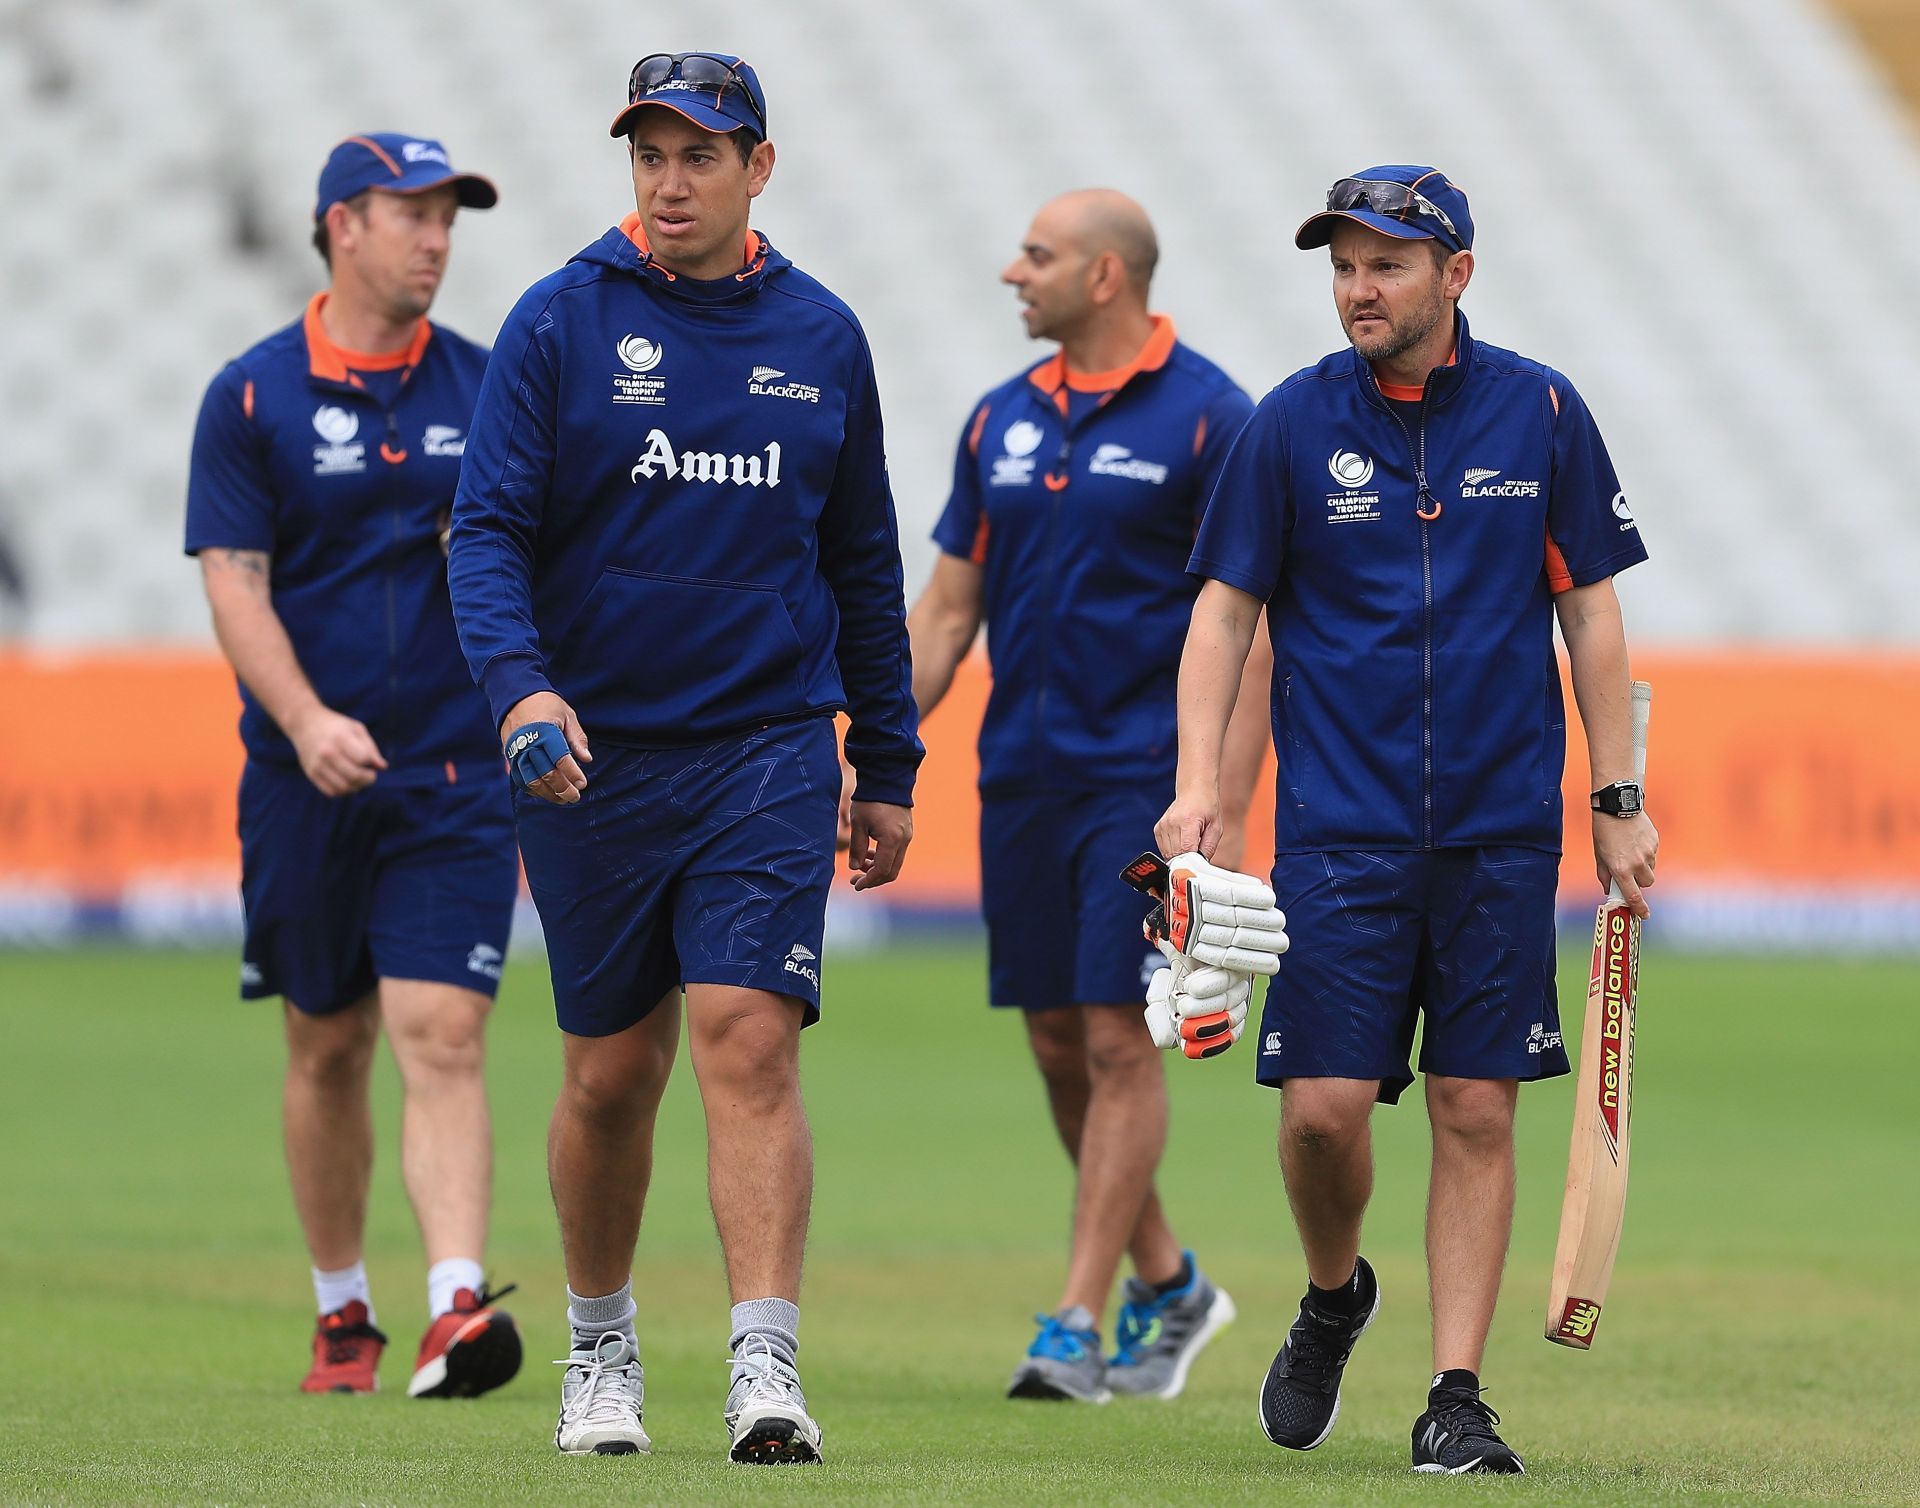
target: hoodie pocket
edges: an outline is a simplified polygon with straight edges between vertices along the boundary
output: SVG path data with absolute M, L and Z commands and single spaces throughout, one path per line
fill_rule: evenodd
M 556 687 L 574 704 L 588 728 L 682 741 L 758 719 L 793 714 L 806 706 L 800 674 L 804 647 L 778 590 L 766 585 L 676 577 L 609 567 L 604 570 L 554 655 Z

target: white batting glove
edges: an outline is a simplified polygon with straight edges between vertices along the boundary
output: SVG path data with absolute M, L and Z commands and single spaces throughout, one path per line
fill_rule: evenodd
M 1244 1032 L 1252 986 L 1251 975 L 1215 966 L 1195 964 L 1164 941 L 1156 944 L 1169 959 L 1169 967 L 1156 971 L 1148 988 L 1146 1020 L 1154 1044 L 1163 1050 L 1179 1050 L 1189 1058 L 1206 1058 L 1228 1050 Z
M 1164 860 L 1149 850 L 1130 863 L 1120 876 L 1131 886 L 1155 897 L 1161 904 L 1149 913 L 1144 929 L 1150 942 L 1165 939 L 1194 961 L 1249 974 L 1274 975 L 1289 945 L 1284 914 L 1277 908 L 1273 891 L 1256 877 L 1216 867 L 1195 851 Z

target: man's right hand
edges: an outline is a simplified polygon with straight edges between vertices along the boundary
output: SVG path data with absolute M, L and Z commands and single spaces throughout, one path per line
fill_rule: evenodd
M 1179 794 L 1156 824 L 1155 839 L 1162 855 L 1168 857 L 1190 852 L 1199 852 L 1203 857 L 1212 860 L 1224 833 L 1220 797 L 1217 788 L 1198 796 Z
M 335 799 L 367 788 L 388 764 L 366 727 L 357 720 L 334 711 L 316 702 L 311 710 L 284 730 L 294 744 L 303 773 L 323 795 Z
M 500 727 L 503 752 L 519 729 L 530 723 L 546 722 L 558 725 L 564 733 L 571 752 L 558 760 L 553 770 L 527 785 L 531 793 L 553 804 L 576 804 L 588 782 L 579 762 L 592 762 L 587 738 L 577 716 L 566 702 L 552 691 L 540 691 L 525 697 L 510 708 Z

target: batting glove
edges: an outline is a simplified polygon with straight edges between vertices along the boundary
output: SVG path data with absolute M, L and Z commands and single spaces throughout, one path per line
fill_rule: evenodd
M 1280 958 L 1289 947 L 1284 914 L 1277 908 L 1273 891 L 1255 877 L 1216 867 L 1195 851 L 1166 860 L 1149 851 L 1141 855 L 1122 872 L 1123 880 L 1161 901 L 1149 914 L 1145 926 L 1146 936 L 1157 945 L 1163 939 L 1195 962 L 1251 975 L 1277 975 Z
M 1178 1050 L 1191 1059 L 1211 1057 L 1228 1050 L 1244 1032 L 1252 985 L 1251 975 L 1215 966 L 1196 966 L 1165 943 L 1159 944 L 1171 963 L 1155 973 L 1149 984 L 1145 1019 L 1154 1044 L 1163 1050 Z

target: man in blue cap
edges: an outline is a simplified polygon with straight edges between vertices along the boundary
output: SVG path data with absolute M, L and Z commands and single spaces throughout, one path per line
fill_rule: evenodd
M 817 1463 L 821 1439 L 797 1373 L 800 1280 L 812 1189 L 812 1149 L 798 1078 L 799 1032 L 819 1016 L 825 901 L 832 877 L 840 781 L 832 714 L 848 711 L 847 757 L 855 772 L 849 862 L 858 890 L 890 882 L 911 838 L 911 793 L 921 753 L 910 686 L 901 568 L 871 356 L 854 314 L 748 224 L 775 165 L 764 94 L 752 68 L 733 54 L 688 51 L 642 58 L 610 134 L 627 142 L 636 212 L 525 293 L 505 323 L 486 372 L 455 508 L 450 579 L 461 638 L 519 782 L 515 811 L 529 882 L 545 928 L 565 1059 L 549 1142 L 550 1179 L 563 1240 L 572 1335 L 555 1446 L 572 1454 L 648 1451 L 631 1270 L 650 1171 L 653 1128 L 684 1020 L 707 1119 L 709 1191 L 730 1287 L 731 1384 L 722 1416 L 733 1462 Z
M 1273 1443 L 1304 1451 L 1324 1442 L 1336 1421 L 1343 1366 L 1380 1306 L 1380 1288 L 1358 1245 L 1372 1178 L 1369 1113 L 1407 1088 L 1416 1017 L 1433 1147 L 1427 1233 L 1434 1377 L 1411 1441 L 1415 1471 L 1521 1473 L 1522 1460 L 1497 1434 L 1478 1376 L 1510 1233 L 1514 1194 L 1513 1119 L 1519 1083 L 1567 1073 L 1555 998 L 1553 913 L 1559 862 L 1565 717 L 1552 639 L 1557 617 L 1590 750 L 1595 870 L 1643 915 L 1658 841 L 1632 777 L 1629 658 L 1612 576 L 1646 555 L 1595 421 L 1566 377 L 1544 365 L 1472 338 L 1457 306 L 1475 269 L 1468 197 L 1434 167 L 1387 164 L 1340 179 L 1295 236 L 1300 248 L 1329 247 L 1336 307 L 1351 346 L 1290 378 L 1262 401 L 1227 459 L 1188 568 L 1203 579 L 1182 659 L 1178 793 L 1156 831 L 1164 853 L 1211 849 L 1220 829 L 1219 748 L 1260 609 L 1266 607 L 1275 657 L 1273 724 L 1280 765 L 1274 888 L 1293 943 L 1265 1003 L 1257 1078 L 1282 1091 L 1281 1162 L 1309 1270 L 1309 1291 L 1260 1392 L 1260 1420 Z
M 491 1190 L 490 1124 L 483 1074 L 484 1028 L 504 960 L 518 876 L 510 809 L 486 708 L 461 659 L 448 598 L 443 540 L 485 351 L 426 318 L 446 268 L 450 228 L 460 207 L 491 208 L 498 196 L 486 178 L 455 172 L 440 142 L 401 133 L 364 133 L 338 143 L 320 175 L 313 236 L 330 278 L 300 319 L 229 363 L 208 387 L 193 443 L 185 549 L 199 558 L 217 636 L 240 681 L 247 762 L 238 798 L 246 930 L 241 979 L 244 998 L 281 996 L 289 1055 L 284 1097 L 285 1145 L 320 1313 L 306 1392 L 373 1392 L 382 1346 L 362 1256 L 372 1145 L 367 1084 L 380 1027 L 386 1026 L 405 1089 L 402 1173 L 426 1245 L 430 1321 L 407 1389 L 413 1396 L 469 1396 L 502 1385 L 519 1367 L 521 1344 L 510 1316 L 492 1307 L 481 1265 Z

